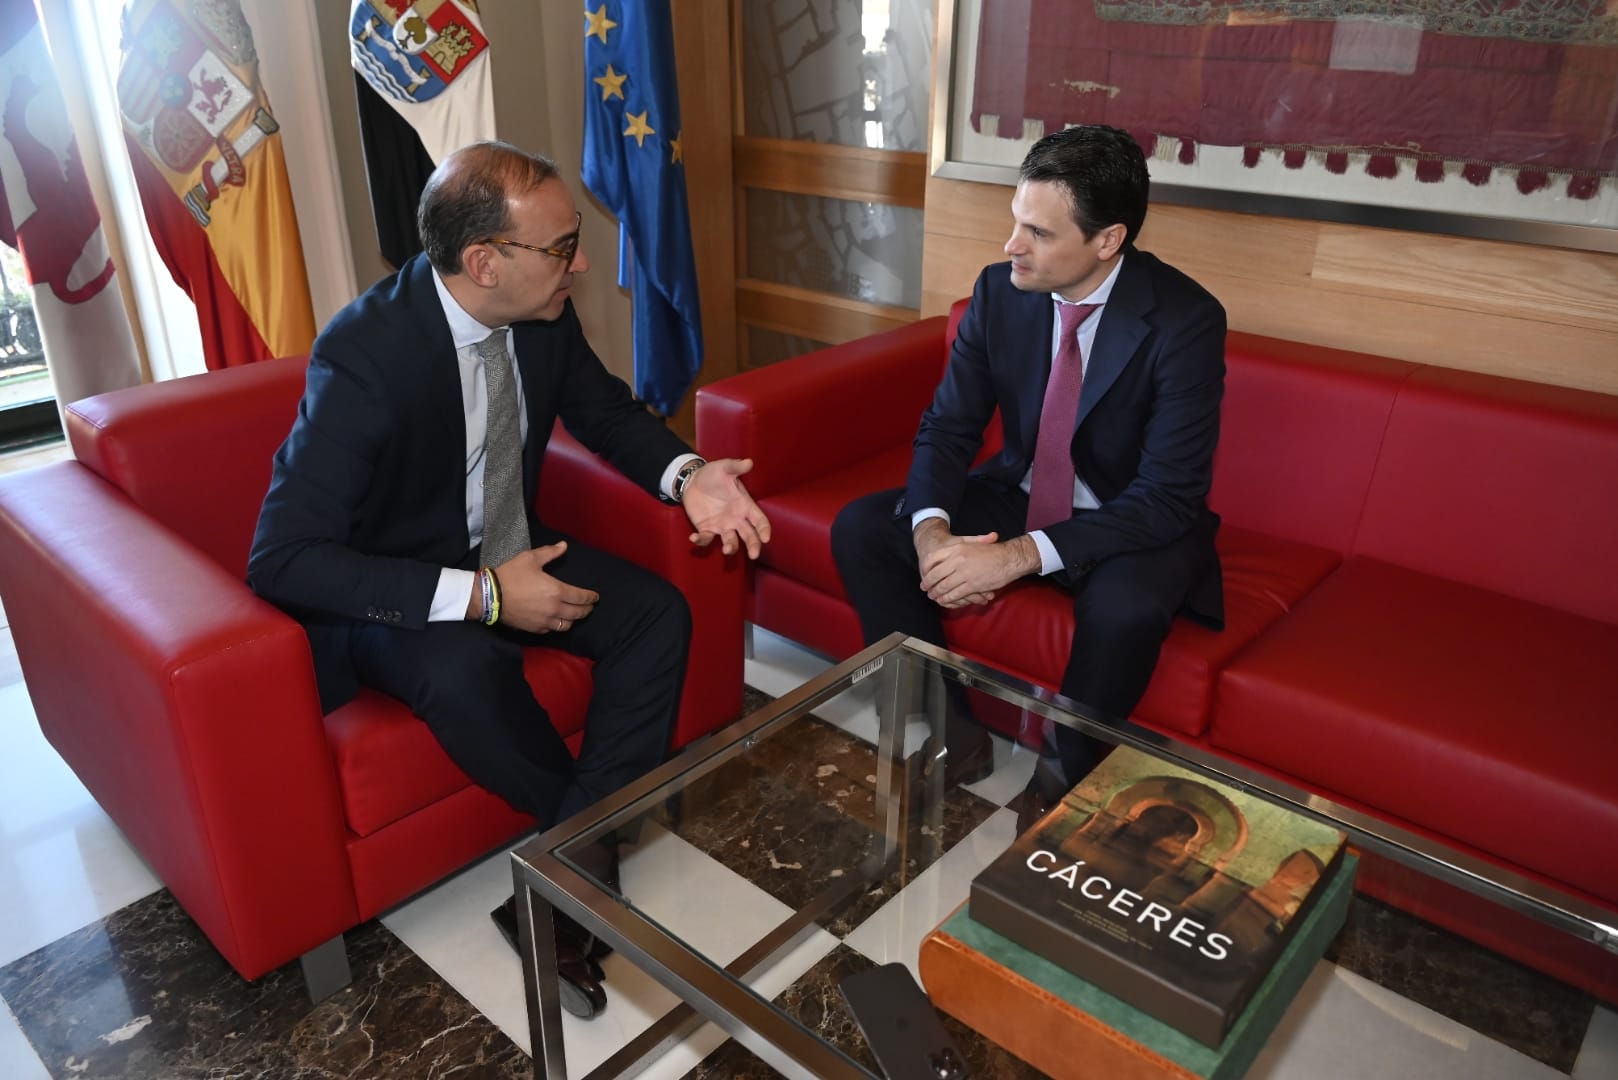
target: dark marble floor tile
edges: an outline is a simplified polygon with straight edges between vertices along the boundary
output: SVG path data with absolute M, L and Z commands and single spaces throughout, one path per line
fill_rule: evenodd
M 816 907 L 820 924 L 839 936 L 845 935 L 997 810 L 995 805 L 959 788 L 935 799 L 923 797 L 916 776 L 918 761 L 894 780 L 894 791 L 901 793 L 899 818 L 903 825 L 895 848 L 884 857 L 882 839 L 886 825 L 879 800 L 875 749 L 833 725 L 810 716 L 703 777 L 687 789 L 669 826 L 682 838 L 795 910 Z
M 1344 930 L 1327 950 L 1327 958 L 1344 968 L 1562 1072 L 1572 1071 L 1595 1008 L 1594 997 L 1382 902 L 1356 894 Z
M 531 1076 L 531 1060 L 381 924 L 373 921 L 346 935 L 354 983 L 316 1006 L 308 1001 L 296 961 L 249 984 L 233 972 L 165 890 L 0 968 L 0 994 L 53 1077 L 184 1080 L 207 1077 L 268 1076 L 298 1080 L 336 1078 L 471 1075 L 494 1078 Z
M 743 717 L 747 716 L 775 700 L 775 696 L 766 693 L 753 687 L 743 684 L 743 698 L 742 713 Z
M 841 944 L 774 1000 L 778 1006 L 877 1076 L 882 1074 L 838 987 L 844 977 L 873 967 L 871 960 Z M 940 1014 L 945 1027 L 966 1062 L 967 1074 L 978 1080 L 1033 1080 L 1044 1075 L 947 1015 Z M 750 1080 L 778 1075 L 752 1052 L 732 1040 L 721 1045 L 687 1074 L 684 1080 Z

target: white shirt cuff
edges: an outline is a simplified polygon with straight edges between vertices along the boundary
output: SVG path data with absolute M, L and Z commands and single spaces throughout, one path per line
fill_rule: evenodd
M 951 520 L 949 514 L 940 508 L 932 507 L 913 512 L 911 519 L 913 532 L 922 521 L 935 517 L 940 518 L 948 525 Z
M 468 605 L 477 576 L 475 572 L 444 567 L 441 572 L 428 615 L 428 621 L 456 621 L 465 619 Z
M 1041 577 L 1063 569 L 1063 563 L 1054 545 L 1043 530 L 1035 530 L 1028 534 L 1035 544 L 1041 556 Z
M 699 459 L 700 455 L 693 453 L 688 453 L 676 457 L 666 468 L 660 480 L 659 487 L 660 492 L 665 499 L 673 501 L 673 481 L 679 470 L 683 465 L 690 461 Z

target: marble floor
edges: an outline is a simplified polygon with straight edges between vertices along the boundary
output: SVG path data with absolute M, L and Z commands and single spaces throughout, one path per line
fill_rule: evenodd
M 0 611 L 0 1079 L 30 1080 L 52 1077 L 498 1077 L 528 1075 L 528 1037 L 518 964 L 486 915 L 511 889 L 508 858 L 494 855 L 347 935 L 355 983 L 317 1007 L 307 1003 L 295 964 L 248 985 L 227 968 L 40 735 Z M 1348 929 L 1316 969 L 1249 1076 L 1263 1078 L 1609 1078 L 1618 1075 L 1618 1017 L 1609 1006 L 1371 902 L 1357 900 Z M 917 944 L 939 903 L 961 895 L 980 864 L 1007 843 L 1015 816 L 1006 808 L 1031 763 L 1001 743 L 997 773 L 961 794 L 959 841 L 901 892 L 814 931 L 758 980 L 758 989 L 818 1015 L 824 1029 L 857 1043 L 832 987 L 841 973 L 896 959 L 914 963 Z M 723 960 L 780 918 L 785 907 L 767 875 L 691 858 L 713 840 L 692 827 L 649 831 L 624 861 L 625 886 L 663 923 Z M 617 955 L 606 960 L 609 1009 L 590 1023 L 564 1017 L 570 1075 L 580 1076 L 604 1061 L 676 1001 Z M 713 1077 L 769 1075 L 749 1053 L 707 1026 L 670 1049 L 643 1075 Z M 762 632 L 745 679 L 763 695 L 779 695 L 824 669 L 826 661 Z M 856 739 L 875 723 L 856 701 L 845 715 L 827 715 L 828 738 Z M 1445 955 L 1443 966 L 1415 968 L 1399 959 L 1419 935 L 1423 955 Z M 991 1061 L 994 1075 L 1033 1075 L 1004 1057 Z M 1459 985 L 1492 987 L 1483 997 L 1453 992 Z M 680 867 L 679 889 L 660 886 Z

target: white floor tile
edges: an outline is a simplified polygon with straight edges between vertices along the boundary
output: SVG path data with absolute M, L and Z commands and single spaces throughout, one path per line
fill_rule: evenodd
M 915 975 L 921 940 L 967 899 L 971 881 L 986 865 L 1005 851 L 1015 836 L 1015 814 L 1003 808 L 994 814 L 846 937 L 844 942 L 877 963 L 904 962 Z
M 531 1049 L 518 963 L 486 914 L 511 893 L 510 856 L 502 852 L 383 917 L 383 923 L 521 1047 Z M 727 963 L 789 915 L 787 908 L 750 883 L 663 830 L 648 825 L 640 844 L 625 854 L 621 869 L 625 891 L 665 928 L 719 962 Z M 678 1003 L 675 996 L 616 954 L 604 962 L 610 1004 L 604 1014 L 588 1022 L 564 1015 L 564 1038 L 570 1075 L 585 1074 Z M 831 936 L 817 930 L 753 983 L 766 997 L 780 992 L 836 944 Z M 688 1068 L 723 1040 L 723 1033 L 713 1029 L 692 1035 L 694 1042 L 677 1052 Z
M 0 1075 L 10 1080 L 49 1080 L 49 1073 L 23 1034 L 10 1009 L 0 1000 Z
M 159 882 L 40 733 L 22 683 L 0 687 L 0 912 L 0 964 L 8 963 L 159 889 Z
M 1326 961 L 1321 961 L 1248 1074 L 1248 1080 L 1384 1080 L 1388 1078 L 1419 1077 L 1423 1080 L 1562 1080 L 1564 1074 Z
M 747 684 L 774 697 L 779 697 L 796 688 L 833 666 L 832 662 L 811 652 L 788 640 L 761 628 L 753 627 L 754 656 L 744 662 L 744 679 Z
M 1573 1080 L 1610 1080 L 1618 1075 L 1618 1013 L 1607 1007 L 1598 1006 L 1595 1010 L 1580 1053 L 1572 1073 Z

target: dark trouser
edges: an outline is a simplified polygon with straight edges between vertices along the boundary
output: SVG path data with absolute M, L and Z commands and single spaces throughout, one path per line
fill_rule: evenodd
M 601 598 L 592 612 L 565 632 L 535 635 L 462 621 L 430 623 L 424 631 L 368 625 L 355 626 L 350 636 L 350 655 L 360 681 L 402 700 L 426 723 L 448 755 L 472 780 L 547 826 L 618 790 L 663 761 L 674 728 L 691 634 L 690 612 L 680 591 L 649 571 L 571 540 L 566 554 L 549 564 L 548 572 L 566 583 L 598 592 Z M 523 646 L 552 647 L 594 660 L 592 694 L 580 753 L 576 763 L 523 677 Z M 534 538 L 536 546 L 563 538 L 552 535 Z
M 1103 560 L 1078 582 L 1062 570 L 1045 579 L 1073 593 L 1075 624 L 1073 645 L 1060 688 L 1061 693 L 1102 713 L 1127 719 L 1146 690 L 1166 636 L 1193 583 L 1198 567 L 1195 544 L 1188 539 L 1161 549 L 1124 553 Z M 895 519 L 893 511 L 901 491 L 883 491 L 853 501 L 837 516 L 832 533 L 833 554 L 868 644 L 896 630 L 941 646 L 945 645 L 941 609 L 919 589 L 919 569 L 908 512 Z M 960 507 L 951 520 L 951 530 L 959 536 L 996 532 L 1003 541 L 1025 533 L 1027 495 L 1017 487 L 978 477 L 968 479 Z M 1048 736 L 1041 772 L 1060 771 L 1046 782 L 1066 788 L 1079 780 L 1105 751 L 1107 744 L 1057 725 Z

